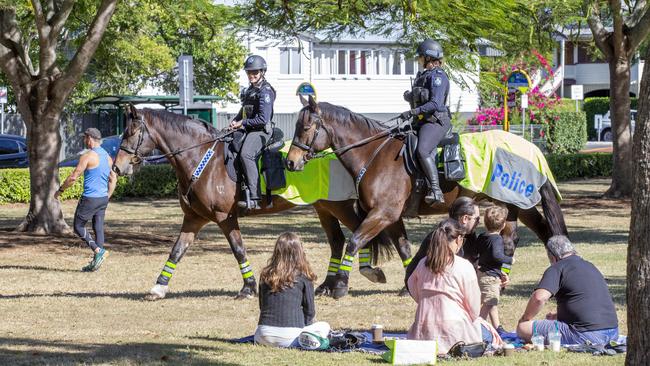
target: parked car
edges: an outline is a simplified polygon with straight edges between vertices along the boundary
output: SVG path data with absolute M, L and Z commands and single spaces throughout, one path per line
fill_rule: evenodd
M 598 141 L 612 141 L 613 134 L 611 129 L 611 125 L 610 110 L 604 115 L 600 115 L 598 114 L 594 116 L 594 127 L 597 133 L 597 137 Z M 631 126 L 631 134 L 634 134 L 635 123 L 637 112 L 636 110 L 630 110 Z
M 23 168 L 28 166 L 28 157 L 26 140 L 23 136 L 1 134 L 0 137 L 0 168 Z

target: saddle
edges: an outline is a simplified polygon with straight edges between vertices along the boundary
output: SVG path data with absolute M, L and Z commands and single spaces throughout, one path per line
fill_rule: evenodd
M 271 191 L 277 189 L 286 187 L 285 166 L 283 157 L 280 151 L 284 146 L 284 134 L 281 129 L 273 127 L 271 136 L 262 149 L 260 156 L 261 162 L 261 173 L 266 184 L 266 190 L 267 202 L 271 203 Z M 229 178 L 236 183 L 244 185 L 245 181 L 240 161 L 239 156 L 246 134 L 244 131 L 237 131 L 224 141 L 224 162 Z
M 407 204 L 407 208 L 404 213 L 405 217 L 416 217 L 421 199 L 426 192 L 427 185 L 417 156 L 418 137 L 414 130 L 408 129 L 403 131 L 404 141 L 400 154 L 403 158 L 406 171 L 415 178 L 414 186 Z M 443 174 L 447 181 L 459 181 L 465 178 L 465 160 L 459 142 L 459 134 L 453 133 L 450 127 L 438 146 L 443 148 L 439 154 L 437 149 L 433 152 L 439 174 Z

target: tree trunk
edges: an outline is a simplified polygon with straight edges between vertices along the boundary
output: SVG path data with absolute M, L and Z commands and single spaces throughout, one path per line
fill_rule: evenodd
M 634 184 L 627 263 L 627 296 L 628 348 L 626 358 L 626 365 L 650 365 L 650 98 L 650 49 L 646 54 L 646 58 L 639 96 L 639 107 L 634 136 Z
M 630 197 L 632 190 L 631 153 L 630 108 L 631 102 L 629 94 L 630 78 L 630 61 L 624 56 L 616 57 L 616 62 L 609 62 L 610 80 L 610 116 L 612 124 L 613 142 L 613 161 L 612 180 L 611 185 L 605 195 L 613 198 Z
M 54 198 L 54 194 L 60 187 L 58 163 L 62 143 L 59 130 L 60 126 L 60 108 L 48 108 L 53 101 L 43 97 L 48 96 L 51 84 L 44 81 L 39 86 L 30 89 L 23 106 L 29 106 L 29 110 L 20 110 L 27 127 L 27 135 L 30 178 L 30 192 L 31 196 L 28 214 L 21 224 L 17 227 L 16 231 L 26 231 L 41 234 L 56 234 L 71 233 L 70 229 L 63 218 L 60 202 Z

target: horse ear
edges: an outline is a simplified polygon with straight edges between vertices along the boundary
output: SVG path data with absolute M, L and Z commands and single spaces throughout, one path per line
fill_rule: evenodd
M 300 101 L 303 106 L 303 107 L 307 107 L 309 105 L 309 101 L 302 95 L 299 95 L 299 97 Z
M 133 119 L 137 119 L 138 117 L 138 113 L 137 109 L 133 103 L 129 103 L 127 107 L 127 111 L 131 114 Z
M 311 112 L 316 113 L 318 112 L 318 105 L 315 99 L 312 95 L 309 95 L 309 101 L 308 99 L 309 108 Z

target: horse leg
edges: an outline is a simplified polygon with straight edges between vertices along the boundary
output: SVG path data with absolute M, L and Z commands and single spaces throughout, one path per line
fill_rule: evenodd
M 389 225 L 399 220 L 399 216 L 395 217 L 389 213 L 376 209 L 372 209 L 369 213 L 365 220 L 361 224 L 354 232 L 346 247 L 346 251 L 344 255 L 336 277 L 336 283 L 332 294 L 333 298 L 337 299 L 347 295 L 348 291 L 349 275 L 353 264 L 354 258 L 359 249 L 364 247 L 370 240 L 376 236 Z
M 330 245 L 331 253 L 327 274 L 323 283 L 315 289 L 315 294 L 318 295 L 330 296 L 335 282 L 335 277 L 338 271 L 340 265 L 345 243 L 345 237 L 342 231 L 338 220 L 328 212 L 315 205 L 314 207 L 318 215 L 321 225 L 325 232 Z
M 237 300 L 251 298 L 257 295 L 257 285 L 252 268 L 246 256 L 246 252 L 241 235 L 238 223 L 237 216 L 224 214 L 217 214 L 218 224 L 223 233 L 226 237 L 228 241 L 234 256 L 238 263 L 244 284 L 235 298 Z
M 502 237 L 504 245 L 504 250 L 506 255 L 512 255 L 514 258 L 514 253 L 519 241 L 519 237 L 517 231 L 517 223 L 519 211 L 519 208 L 513 205 L 509 204 L 507 205 L 508 211 L 508 215 L 506 220 L 506 224 L 504 228 L 500 233 Z M 502 264 L 502 271 L 507 274 L 511 273 L 510 272 L 510 265 Z
M 384 231 L 388 235 L 392 238 L 392 241 L 395 246 L 404 268 L 406 270 L 412 259 L 411 250 L 411 244 L 408 239 L 403 220 L 399 219 L 398 221 L 388 226 Z M 410 296 L 407 286 L 403 286 L 398 296 Z
M 164 298 L 168 290 L 168 284 L 178 264 L 184 255 L 188 248 L 193 242 L 198 231 L 209 221 L 201 217 L 190 212 L 186 212 L 184 216 L 181 231 L 174 245 L 167 261 L 158 277 L 156 284 L 144 298 L 151 301 Z
M 552 235 L 547 221 L 537 209 L 535 206 L 531 208 L 526 210 L 521 210 L 519 216 L 519 220 L 526 226 L 533 231 L 542 242 L 545 244 Z

